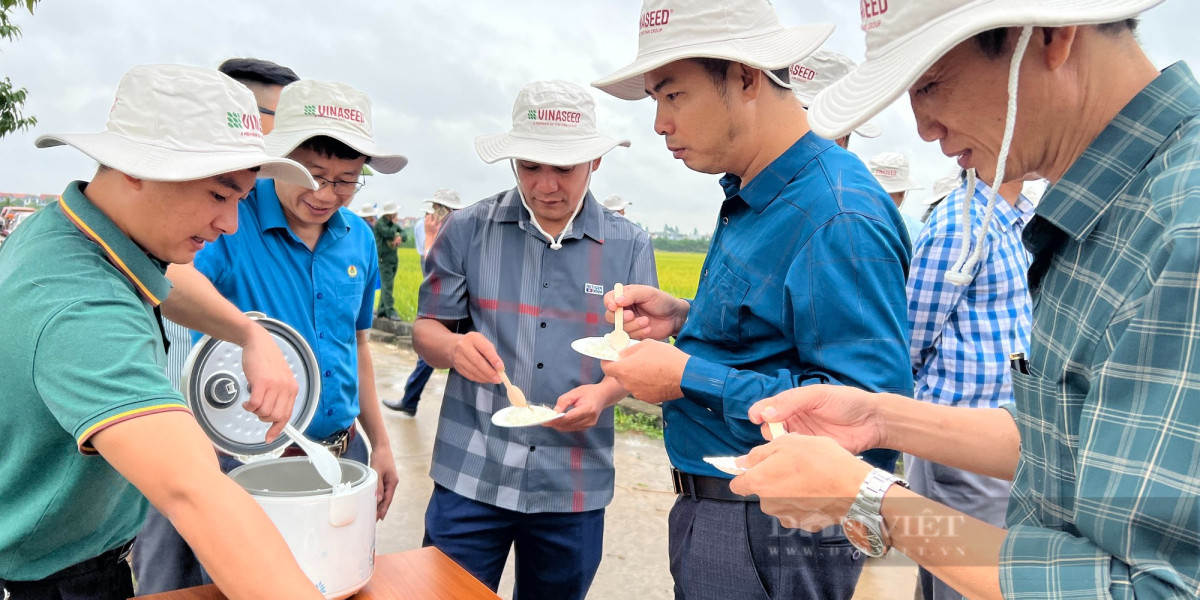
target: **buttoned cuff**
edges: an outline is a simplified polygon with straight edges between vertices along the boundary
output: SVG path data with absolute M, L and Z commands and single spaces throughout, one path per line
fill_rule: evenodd
M 680 386 L 685 397 L 714 411 L 723 412 L 723 402 L 726 383 L 733 370 L 728 367 L 699 358 L 690 356 L 685 366 Z
M 1010 528 L 1000 550 L 999 565 L 999 577 L 1003 598 L 1041 599 L 1104 597 L 1124 571 L 1124 581 L 1128 583 L 1128 568 L 1087 539 L 1076 537 L 1063 532 L 1025 525 L 1018 525 Z

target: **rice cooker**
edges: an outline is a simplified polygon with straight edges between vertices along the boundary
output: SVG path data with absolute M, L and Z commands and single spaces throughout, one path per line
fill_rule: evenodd
M 336 492 L 324 481 L 306 457 L 278 458 L 292 441 L 282 435 L 270 443 L 264 441 L 269 425 L 241 407 L 249 398 L 249 387 L 242 369 L 242 351 L 239 345 L 205 336 L 191 349 L 184 371 L 183 387 L 186 400 L 200 425 L 216 447 L 246 463 L 228 474 L 257 501 L 278 529 L 305 574 L 329 600 L 349 597 L 365 585 L 374 571 L 377 473 L 368 466 L 341 458 L 342 484 Z M 290 423 L 303 432 L 314 416 L 320 394 L 320 372 L 312 350 L 300 334 L 286 324 L 257 313 L 247 314 L 270 332 L 297 378 L 299 389 Z

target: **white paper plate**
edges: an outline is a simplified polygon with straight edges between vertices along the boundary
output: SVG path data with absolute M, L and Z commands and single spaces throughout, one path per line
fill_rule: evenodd
M 558 413 L 545 406 L 530 404 L 527 408 L 512 406 L 506 407 L 493 414 L 491 421 L 494 425 L 502 427 L 522 427 L 539 425 L 565 416 L 565 413 Z
M 606 337 L 589 337 L 575 340 L 571 344 L 571 348 L 580 354 L 601 360 L 608 361 L 615 361 L 619 359 L 619 352 L 613 349 Z M 630 340 L 628 348 L 640 342 L 640 340 Z
M 704 457 L 703 460 L 714 467 L 721 471 L 731 475 L 737 476 L 748 470 L 737 466 L 735 462 L 738 457 L 728 456 L 720 456 L 718 457 Z

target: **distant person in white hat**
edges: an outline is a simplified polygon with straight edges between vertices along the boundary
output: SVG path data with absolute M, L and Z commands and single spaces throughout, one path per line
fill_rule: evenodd
M 814 527 L 847 516 L 868 543 L 900 550 L 965 596 L 973 598 L 1193 598 L 1200 584 L 1199 488 L 1200 348 L 1194 341 L 1200 326 L 1200 159 L 1200 86 L 1184 63 L 1157 70 L 1134 37 L 1137 16 L 1160 0 L 891 0 L 843 3 L 862 16 L 869 60 L 818 96 L 809 114 L 815 131 L 836 137 L 883 109 L 907 89 L 920 134 L 988 182 L 1043 177 L 1052 183 L 1022 235 L 1033 255 L 1028 277 L 1034 307 L 1030 351 L 1011 358 L 1015 403 L 996 409 L 961 410 L 893 395 L 874 395 L 843 387 L 807 387 L 766 400 L 751 411 L 754 418 L 785 419 L 793 431 L 829 437 L 785 436 L 749 456 L 750 471 L 734 482 L 735 490 L 759 494 L 770 512 Z M 857 461 L 853 454 L 878 445 L 899 449 L 926 460 L 1013 481 L 1005 531 L 907 491 Z M 967 285 L 991 229 L 978 228 L 958 243 L 966 252 L 949 268 L 946 284 Z M 938 535 L 900 525 L 918 522 L 955 524 Z M 990 192 L 986 220 L 999 218 L 1001 198 Z
M 396 251 L 406 240 L 402 227 L 397 222 L 399 203 L 394 201 L 387 201 L 380 208 L 380 214 L 373 226 L 380 270 L 381 288 L 379 303 L 375 313 L 375 317 L 398 321 L 400 317 L 396 309 L 393 291 L 395 278 L 398 266 L 398 256 Z
M 657 285 L 652 243 L 644 230 L 602 208 L 589 190 L 592 175 L 607 152 L 630 143 L 597 132 L 594 102 L 586 88 L 562 81 L 538 81 L 525 86 L 516 97 L 511 131 L 476 138 L 476 151 L 486 163 L 505 161 L 515 176 L 516 186 L 449 215 L 426 257 L 427 276 L 422 284 L 412 343 L 419 354 L 435 368 L 450 368 L 433 451 L 431 474 L 436 484 L 426 513 L 424 545 L 434 545 L 495 591 L 511 547 L 516 550 L 515 600 L 583 600 L 603 556 L 604 510 L 613 497 L 613 406 L 627 394 L 615 380 L 604 376 L 598 360 L 577 354 L 569 348 L 573 340 L 603 335 L 612 328 L 596 318 L 604 309 L 602 295 L 616 283 Z M 493 413 L 511 405 L 499 374 L 505 373 L 532 404 L 552 406 L 566 415 L 540 427 L 508 428 L 491 424 Z
M 375 203 L 371 203 L 362 205 L 354 212 L 366 222 L 368 226 L 373 227 L 379 215 L 379 206 Z
M 425 201 L 425 214 L 422 226 L 414 227 L 414 242 L 421 260 L 422 276 L 426 276 L 425 259 L 443 223 L 455 211 L 460 210 L 467 205 L 453 189 L 442 188 L 435 191 L 432 198 Z M 419 355 L 416 364 L 406 382 L 403 395 L 398 401 L 384 400 L 383 407 L 390 409 L 392 415 L 411 418 L 415 417 L 420 399 L 424 389 L 434 369 Z
M 806 109 L 812 102 L 819 92 L 854 69 L 856 65 L 852 59 L 838 53 L 826 50 L 817 50 L 789 68 L 790 80 L 794 92 Z M 880 136 L 882 131 L 875 123 L 867 121 L 852 131 L 866 138 L 875 138 Z M 850 132 L 834 140 L 839 147 L 847 149 L 849 144 Z
M 264 138 L 267 152 L 302 164 L 318 184 L 314 191 L 280 180 L 261 178 L 238 207 L 241 229 L 210 244 L 196 255 L 193 267 L 241 310 L 259 312 L 293 326 L 312 348 L 323 374 L 317 410 L 304 435 L 328 447 L 335 456 L 370 465 L 378 474 L 377 517 L 383 519 L 399 478 L 377 398 L 368 334 L 372 320 L 376 276 L 379 271 L 371 229 L 348 209 L 358 189 L 364 163 L 381 173 L 396 173 L 406 165 L 408 159 L 380 147 L 374 140 L 370 98 L 362 92 L 342 83 L 302 80 L 285 87 L 279 97 L 274 130 Z M 139 540 L 136 550 L 152 556 L 165 552 L 169 539 L 152 545 Z M 220 455 L 221 468 L 227 472 L 243 464 L 232 456 Z M 293 444 L 285 449 L 282 456 L 305 456 L 303 450 Z M 358 424 L 371 442 L 370 455 Z M 172 267 L 172 276 L 184 268 Z M 160 564 L 164 570 L 180 567 Z
M 196 550 L 221 591 L 229 598 L 322 598 L 297 565 L 283 539 L 252 498 L 217 469 L 211 445 L 164 371 L 167 349 L 159 312 L 186 326 L 241 344 L 252 395 L 246 408 L 273 424 L 266 436 L 273 440 L 290 418 L 298 386 L 272 336 L 209 287 L 191 279 L 168 282 L 166 264 L 190 262 L 201 247 L 238 229 L 237 202 L 252 189 L 257 175 L 276 177 L 298 187 L 314 187 L 302 165 L 266 153 L 254 99 L 247 89 L 216 70 L 170 65 L 136 66 L 122 78 L 103 133 L 40 136 L 37 146 L 72 145 L 101 164 L 91 182 L 73 182 L 56 202 L 27 219 L 0 249 L 0 302 L 19 317 L 7 321 L 0 355 L 6 370 L 0 406 L 0 510 L 0 584 L 7 598 L 124 599 L 134 595 L 127 555 L 150 503 L 169 516 Z
M 828 24 L 784 28 L 770 4 L 762 0 L 647 0 L 640 11 L 637 59 L 592 85 L 630 101 L 651 96 L 657 110 L 653 126 L 674 156 L 695 172 L 722 174 L 724 200 L 695 298 L 689 302 L 651 287 L 627 286 L 622 298 L 606 298 L 609 311 L 625 306 L 625 328 L 633 338 L 653 338 L 624 351 L 622 359 L 604 365 L 636 398 L 662 405 L 677 500 L 669 518 L 671 567 L 677 598 L 734 600 L 763 597 L 762 581 L 767 583 L 770 597 L 851 599 L 864 561 L 835 525 L 818 533 L 780 530 L 775 519 L 762 513 L 757 501 L 731 492 L 728 475 L 705 461 L 704 457 L 741 455 L 764 442 L 746 414 L 752 402 L 797 386 L 830 383 L 909 395 L 913 384 L 908 366 L 904 282 L 910 254 L 899 212 L 859 158 L 809 130 L 805 108 L 788 87 L 789 69 L 820 46 L 833 30 Z M 866 458 L 879 467 L 894 469 L 897 453 L 879 450 Z M 676 336 L 675 345 L 652 340 Z
M 898 209 L 902 206 L 910 191 L 923 188 L 922 186 L 911 179 L 909 161 L 905 155 L 895 152 L 884 152 L 875 155 L 866 162 L 867 166 L 872 174 L 888 194 Z M 914 242 L 924 226 L 923 222 L 901 211 L 910 244 Z
M 604 207 L 622 216 L 626 216 L 626 208 L 633 203 L 625 199 L 622 196 L 613 194 L 607 197 L 603 202 Z
M 940 178 L 935 181 L 932 187 L 932 195 L 927 198 L 923 201 L 926 207 L 920 221 L 927 222 L 932 212 L 950 193 L 964 184 L 966 176 L 966 172 L 956 167 L 951 175 Z

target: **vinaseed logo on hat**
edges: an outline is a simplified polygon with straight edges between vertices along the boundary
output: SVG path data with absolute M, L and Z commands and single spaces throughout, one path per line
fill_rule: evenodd
M 895 177 L 898 175 L 898 171 L 896 169 L 886 168 L 877 168 L 873 170 L 873 174 L 879 177 Z
M 366 122 L 363 113 L 359 110 L 330 105 L 304 105 L 304 115 L 327 118 L 340 119 L 362 124 Z
M 862 21 L 862 28 L 864 32 L 874 29 L 880 26 L 882 20 L 882 16 L 888 11 L 889 0 L 861 0 L 860 10 Z
M 262 137 L 261 119 L 259 115 L 234 112 L 231 111 L 227 113 L 227 124 L 230 128 L 244 130 L 239 133 L 244 136 L 258 137 Z
M 661 9 L 659 10 L 654 10 L 644 13 L 640 21 L 640 31 L 639 35 L 647 35 L 659 33 L 664 30 L 664 26 L 668 24 L 672 10 L 670 9 Z
M 576 127 L 581 121 L 583 116 L 581 112 L 577 111 L 557 109 L 529 109 L 527 116 L 528 120 L 536 122 L 535 124 L 540 125 L 567 127 Z
M 801 80 L 806 81 L 812 81 L 817 75 L 816 71 L 803 65 L 804 64 L 797 63 L 792 66 L 789 72 L 790 78 L 793 82 Z

